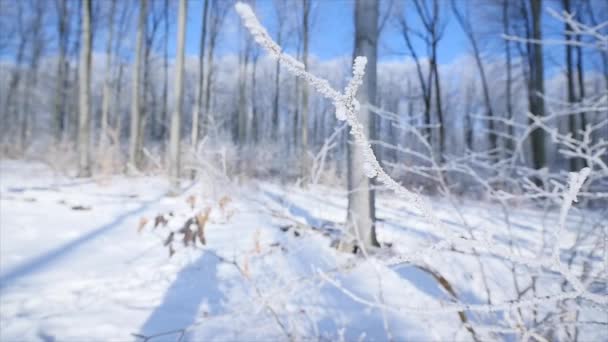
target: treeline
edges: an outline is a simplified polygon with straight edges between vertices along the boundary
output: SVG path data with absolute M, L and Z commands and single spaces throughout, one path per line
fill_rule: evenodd
M 58 144 L 73 144 L 79 151 L 79 173 L 88 176 L 96 165 L 98 151 L 114 148 L 125 170 L 144 169 L 151 161 L 147 152 L 160 157 L 161 164 L 180 164 L 179 159 L 166 159 L 173 124 L 173 145 L 181 141 L 182 149 L 173 148 L 177 155 L 200 148 L 201 142 L 233 146 L 245 160 L 261 149 L 273 152 L 268 168 L 285 169 L 285 160 L 292 157 L 294 174 L 302 173 L 336 127 L 332 104 L 313 94 L 309 87 L 281 70 L 279 63 L 265 56 L 240 25 L 237 44 L 226 44 L 232 24 L 234 2 L 225 0 L 202 0 L 200 7 L 186 1 L 152 0 L 124 1 L 115 0 L 25 0 L 0 3 L 2 16 L 0 101 L 3 154 L 20 155 Z M 608 19 L 608 4 L 590 0 L 471 1 L 413 0 L 381 2 L 379 16 L 380 46 L 391 45 L 407 55 L 404 60 L 379 61 L 375 105 L 379 108 L 370 125 L 376 149 L 382 160 L 391 163 L 418 162 L 410 153 L 402 154 L 400 148 L 423 149 L 418 139 L 397 126 L 410 124 L 421 129 L 441 164 L 445 157 L 489 150 L 497 160 L 514 153 L 519 127 L 508 122 L 532 123 L 526 112 L 542 117 L 550 111 L 562 110 L 607 92 L 608 82 L 608 52 L 587 47 L 584 36 L 574 34 L 571 26 L 552 19 L 545 8 L 576 13 L 576 21 L 594 26 Z M 342 88 L 350 75 L 351 56 L 327 61 L 319 60 L 310 49 L 310 42 L 316 34 L 314 16 L 324 8 L 320 0 L 279 0 L 272 2 L 275 41 L 291 50 L 306 67 Z M 526 141 L 524 164 L 536 168 L 564 166 L 576 171 L 586 164 L 581 158 L 562 158 L 543 129 L 534 129 Z M 458 26 L 465 38 L 468 54 L 448 64 L 439 64 L 449 22 Z M 554 122 L 555 128 L 580 139 L 584 127 L 602 120 L 601 113 L 583 113 Z M 344 167 L 345 143 L 338 143 L 327 155 L 339 167 Z M 198 54 L 179 57 L 193 41 L 198 41 Z M 194 21 L 202 22 L 195 38 L 185 27 Z M 556 46 L 537 43 L 549 39 L 568 43 Z M 345 5 L 344 12 L 349 15 L 353 9 Z M 345 131 L 337 139 L 346 142 Z M 601 139 L 602 131 L 590 138 Z

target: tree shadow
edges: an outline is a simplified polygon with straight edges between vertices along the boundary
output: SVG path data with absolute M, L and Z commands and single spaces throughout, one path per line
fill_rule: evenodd
M 329 227 L 335 226 L 335 222 L 330 221 L 321 219 L 314 216 L 307 210 L 305 208 L 301 207 L 281 196 L 277 194 L 270 192 L 266 190 L 263 190 L 263 194 L 276 203 L 283 207 L 287 209 L 290 215 L 301 218 L 306 222 L 306 224 L 314 228 L 318 228 Z
M 224 296 L 218 286 L 219 282 L 217 271 L 220 260 L 212 253 L 204 251 L 200 258 L 182 269 L 166 292 L 162 302 L 150 315 L 140 329 L 139 334 L 148 337 L 160 335 L 152 341 L 175 341 L 184 329 L 195 323 L 201 309 L 201 305 L 205 305 L 204 309 L 207 313 L 214 314 L 220 310 Z M 176 333 L 164 334 L 168 332 Z
M 86 234 L 34 258 L 15 267 L 6 273 L 0 276 L 0 291 L 4 289 L 19 279 L 46 268 L 57 262 L 62 258 L 68 255 L 88 243 L 120 226 L 125 220 L 134 215 L 142 214 L 150 205 L 159 201 L 165 195 L 161 195 L 153 199 L 144 202 L 137 208 L 129 211 L 117 217 L 110 222 L 95 229 Z

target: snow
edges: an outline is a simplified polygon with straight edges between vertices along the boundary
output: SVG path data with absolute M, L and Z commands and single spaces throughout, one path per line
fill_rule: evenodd
M 379 241 L 393 245 L 369 258 L 340 253 L 330 245 L 345 218 L 346 198 L 344 191 L 320 185 L 307 188 L 265 182 L 223 183 L 207 180 L 187 185 L 185 192 L 177 197 L 167 197 L 168 184 L 162 176 L 138 177 L 117 176 L 94 179 L 73 179 L 56 174 L 42 163 L 6 160 L 0 161 L 0 341 L 26 340 L 30 341 L 143 340 L 135 336 L 155 336 L 152 341 L 195 340 L 383 340 L 473 340 L 456 311 L 441 309 L 456 300 L 426 268 L 445 276 L 463 304 L 503 303 L 514 298 L 511 262 L 484 253 L 483 263 L 473 254 L 446 250 L 422 256 L 420 264 L 387 264 L 392 256 L 414 251 L 442 240 L 443 230 L 432 226 L 419 212 L 410 209 L 408 202 L 380 194 L 377 213 Z M 551 253 L 545 241 L 546 227 L 555 227 L 560 221 L 559 209 L 551 212 L 523 206 L 510 214 L 511 228 L 507 228 L 496 204 L 461 200 L 459 212 L 469 225 L 464 227 L 448 200 L 433 200 L 434 213 L 453 234 L 493 239 L 507 248 L 512 240 L 520 256 L 534 257 L 540 252 Z M 211 216 L 205 228 L 207 245 L 185 249 L 177 237 L 175 254 L 171 258 L 163 243 L 170 229 L 176 231 L 189 216 L 211 207 Z M 502 312 L 471 311 L 465 312 L 477 335 L 485 339 L 511 335 L 492 335 L 491 329 L 513 329 L 515 319 Z M 574 245 L 577 235 L 573 223 L 580 216 L 569 216 L 559 237 L 562 248 Z M 539 295 L 560 293 L 561 280 L 556 276 L 539 278 L 537 285 Z M 580 340 L 605 340 L 604 325 L 581 326 Z M 581 315 L 607 325 L 606 308 L 591 305 L 582 308 Z M 159 213 L 171 219 L 167 227 L 152 228 L 152 222 Z M 555 310 L 555 303 L 540 304 L 540 312 Z M 592 256 L 588 262 L 598 266 L 603 260 Z M 590 212 L 584 218 L 592 223 L 596 217 Z M 149 220 L 139 232 L 141 218 Z M 594 247 L 580 244 L 581 252 Z M 526 274 L 516 276 L 525 285 Z M 606 296 L 605 284 L 598 293 Z M 194 209 L 190 205 L 192 196 L 196 199 Z

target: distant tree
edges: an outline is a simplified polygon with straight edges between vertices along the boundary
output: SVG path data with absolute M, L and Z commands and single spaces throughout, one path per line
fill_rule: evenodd
M 309 90 L 308 85 L 304 84 L 301 88 L 301 97 L 302 105 L 300 125 L 301 125 L 301 141 L 302 157 L 306 163 L 307 158 L 308 144 L 309 98 Z M 311 0 L 302 0 L 302 41 L 303 47 L 302 56 L 305 69 L 308 70 L 309 64 L 309 51 L 310 29 Z
M 277 60 L 275 65 L 274 84 L 274 93 L 272 109 L 272 116 L 271 120 L 272 126 L 272 138 L 278 138 L 279 134 L 279 112 L 280 90 L 280 74 L 281 70 L 279 61 Z M 277 23 L 276 28 L 276 41 L 279 46 L 283 45 L 283 34 L 286 18 L 287 5 L 285 0 L 275 0 L 275 7 Z
M 103 94 L 101 118 L 101 130 L 100 134 L 99 147 L 103 150 L 107 142 L 108 126 L 109 114 L 112 103 L 112 74 L 113 52 L 114 26 L 116 7 L 116 0 L 110 0 L 110 4 L 108 24 L 108 34 L 106 44 L 106 52 L 105 75 L 103 89 Z
M 55 0 L 56 9 L 57 25 L 58 53 L 58 58 L 56 70 L 56 80 L 54 100 L 54 134 L 55 142 L 60 142 L 64 131 L 65 113 L 65 104 L 67 81 L 68 63 L 66 57 L 68 52 L 69 34 L 70 23 L 69 18 L 69 14 L 67 0 Z
M 91 175 L 90 159 L 90 132 L 91 126 L 90 122 L 91 118 L 90 113 L 91 106 L 90 95 L 91 61 L 91 51 L 92 47 L 91 40 L 91 0 L 83 0 L 82 7 L 82 43 L 80 56 L 79 79 L 79 119 L 78 140 L 79 162 L 79 168 L 78 177 L 88 177 Z
M 458 5 L 455 0 L 451 1 L 453 12 L 458 22 L 469 41 L 473 50 L 473 56 L 480 76 L 483 93 L 483 97 L 486 109 L 487 123 L 488 121 L 490 147 L 493 151 L 497 149 L 497 134 L 495 126 L 494 111 L 492 104 L 491 96 L 486 73 L 481 54 L 481 50 L 475 30 L 473 28 L 473 24 L 471 21 L 470 11 L 469 7 L 470 3 L 468 1 L 460 2 Z M 460 8 L 461 5 L 463 9 Z
M 520 8 L 520 14 L 524 21 L 525 37 L 527 38 L 526 47 L 527 66 L 528 98 L 528 104 L 529 112 L 539 117 L 545 116 L 545 107 L 543 95 L 544 93 L 544 71 L 543 48 L 542 44 L 538 43 L 543 39 L 542 30 L 542 0 L 531 0 L 529 1 L 522 1 Z M 544 132 L 541 128 L 535 128 L 531 134 L 531 144 L 532 164 L 535 169 L 546 167 L 545 137 Z M 533 124 L 532 118 L 529 124 Z
M 209 0 L 203 0 L 202 21 L 199 48 L 199 64 L 198 85 L 198 89 L 195 107 L 192 114 L 192 118 L 191 139 L 192 149 L 195 150 L 199 140 L 200 126 L 200 119 L 204 108 L 203 99 L 205 84 L 205 51 L 207 40 L 208 16 Z
M 437 148 L 439 161 L 443 155 L 445 136 L 445 125 L 443 112 L 441 83 L 437 59 L 438 59 L 438 49 L 439 43 L 443 36 L 446 24 L 441 12 L 441 1 L 437 0 L 424 1 L 420 0 L 413 0 L 414 9 L 419 18 L 422 23 L 422 30 L 415 30 L 408 21 L 408 16 L 403 10 L 397 11 L 398 15 L 397 18 L 402 36 L 410 53 L 416 64 L 417 74 L 422 90 L 424 105 L 424 117 L 426 128 L 427 139 L 432 142 L 431 118 L 432 110 L 434 109 L 439 127 L 437 135 Z M 423 65 L 420 57 L 416 50 L 412 35 L 418 36 L 426 46 L 428 53 L 428 73 L 424 75 Z M 433 109 L 433 98 L 435 102 Z
M 205 106 L 203 122 L 203 135 L 206 135 L 209 124 L 213 122 L 213 117 L 211 111 L 211 100 L 212 90 L 215 72 L 214 57 L 218 39 L 225 18 L 231 5 L 231 1 L 217 0 L 211 0 L 209 18 L 208 16 L 209 24 L 207 28 L 208 40 L 206 67 L 208 70 L 206 74 L 204 107 Z
M 137 169 L 141 160 L 141 153 L 139 141 L 141 132 L 140 131 L 141 111 L 142 107 L 141 102 L 142 93 L 141 88 L 141 72 L 144 56 L 144 46 L 146 34 L 146 24 L 148 0 L 139 0 L 140 5 L 137 29 L 136 45 L 135 62 L 133 68 L 131 102 L 130 138 L 129 153 L 129 168 Z

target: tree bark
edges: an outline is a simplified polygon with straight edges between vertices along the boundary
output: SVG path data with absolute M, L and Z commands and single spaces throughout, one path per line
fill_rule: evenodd
M 175 102 L 174 109 L 171 116 L 169 159 L 169 173 L 171 190 L 172 194 L 177 194 L 179 190 L 180 164 L 180 120 L 182 115 L 183 93 L 184 59 L 187 7 L 187 0 L 180 0 L 179 7 L 177 42 L 176 61 L 176 73 L 174 86 L 175 92 Z
M 370 186 L 370 180 L 364 172 L 364 158 L 361 152 L 362 147 L 358 146 L 350 136 L 347 147 L 348 163 L 348 199 L 347 230 L 365 247 L 378 246 L 375 230 L 374 203 L 374 196 Z M 355 4 L 355 47 L 354 56 L 367 56 L 367 65 L 364 78 L 358 94 L 357 99 L 361 104 L 361 108 L 358 114 L 358 118 L 369 136 L 371 132 L 371 113 L 365 105 L 375 102 L 376 94 L 376 76 L 379 0 L 357 0 Z M 341 249 L 348 250 L 354 247 L 351 242 L 342 244 Z
M 308 153 L 307 155 L 308 147 L 308 127 L 309 105 L 309 92 L 308 85 L 304 83 L 301 89 L 302 104 L 301 117 L 301 141 L 302 157 L 305 163 L 307 163 Z M 303 42 L 303 59 L 305 70 L 308 70 L 309 58 L 309 31 L 310 22 L 309 18 L 311 9 L 311 0 L 303 0 L 302 5 L 303 5 L 302 26 L 303 32 L 302 36 Z
M 111 103 L 112 91 L 111 87 L 112 79 L 112 47 L 114 31 L 114 23 L 116 0 L 111 0 L 111 5 L 109 17 L 108 28 L 109 31 L 106 44 L 106 58 L 105 75 L 103 91 L 103 97 L 101 119 L 101 129 L 99 143 L 99 148 L 103 149 L 107 143 L 108 139 L 107 133 L 108 123 L 108 119 Z
M 531 113 L 539 117 L 544 116 L 544 101 L 543 97 L 544 91 L 544 78 L 543 49 L 542 44 L 531 44 L 532 56 L 530 60 L 531 64 L 531 71 L 530 76 L 531 80 L 530 89 L 530 100 L 529 109 Z M 532 149 L 532 155 L 533 165 L 536 170 L 546 166 L 545 143 L 545 137 L 542 129 L 537 128 L 531 133 Z M 542 36 L 541 24 L 542 16 L 542 0 L 530 0 L 532 25 L 532 39 L 535 41 L 542 41 Z
M 200 130 L 200 119 L 203 109 L 203 97 L 205 85 L 205 65 L 204 60 L 205 56 L 206 38 L 208 22 L 208 5 L 209 0 L 204 0 L 202 16 L 202 23 L 200 40 L 199 51 L 199 72 L 198 87 L 197 100 L 195 108 L 193 112 L 191 134 L 191 140 L 192 148 L 195 152 L 198 143 Z
M 131 108 L 130 133 L 129 160 L 129 167 L 130 167 L 136 170 L 139 165 L 141 157 L 141 152 L 138 148 L 139 144 L 140 125 L 141 115 L 141 70 L 144 54 L 144 46 L 147 12 L 147 4 L 148 0 L 140 0 L 140 4 L 138 25 L 136 41 L 136 59 L 133 68 Z
M 62 139 L 64 128 L 65 102 L 66 82 L 66 76 L 67 68 L 66 57 L 68 45 L 68 40 L 69 22 L 67 0 L 56 0 L 58 26 L 57 26 L 59 54 L 58 58 L 56 76 L 56 84 L 54 104 L 54 134 L 55 142 L 59 143 Z
M 90 96 L 91 52 L 91 0 L 83 0 L 82 9 L 82 43 L 80 57 L 79 80 L 79 119 L 78 140 L 79 162 L 79 177 L 87 177 L 91 176 L 90 158 L 89 152 L 90 148 Z

